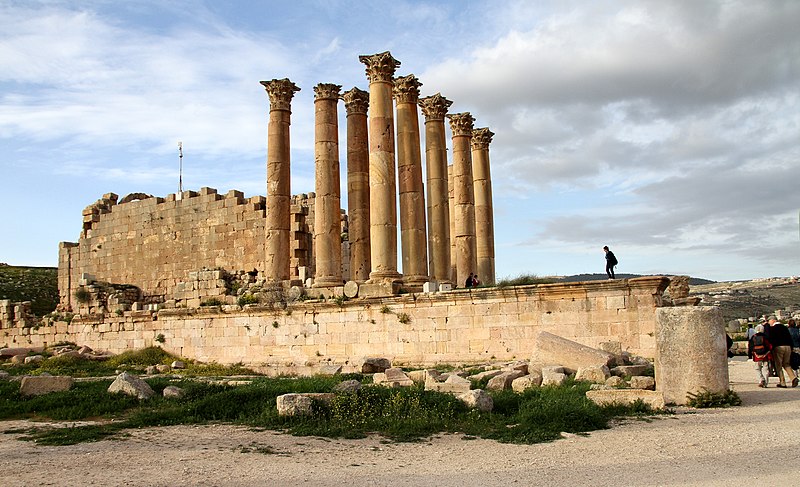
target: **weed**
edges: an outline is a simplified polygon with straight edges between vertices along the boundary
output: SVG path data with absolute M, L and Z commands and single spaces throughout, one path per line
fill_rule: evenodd
M 279 323 L 277 321 L 273 321 L 272 324 L 273 328 L 279 328 Z
M 343 307 L 345 302 L 349 300 L 348 299 L 346 295 L 341 295 L 335 297 L 334 301 L 338 306 Z
M 157 342 L 162 344 L 166 341 L 165 337 L 163 333 L 160 333 L 153 339 Z
M 122 309 L 118 309 L 115 311 L 115 315 L 118 316 L 123 316 L 124 313 Z
M 407 324 L 411 322 L 411 318 L 409 314 L 405 313 L 398 313 L 397 316 L 399 322 L 403 324 Z
M 82 286 L 75 290 L 74 296 L 77 302 L 81 304 L 87 304 L 91 298 L 91 293 L 84 287 Z
M 728 390 L 723 393 L 712 392 L 704 388 L 701 392 L 687 394 L 687 405 L 696 408 L 710 408 L 738 406 L 742 404 L 741 398 L 734 390 Z
M 237 299 L 237 304 L 242 307 L 249 304 L 259 304 L 259 298 L 252 294 L 244 294 Z
M 387 305 L 383 305 L 380 311 L 383 314 L 388 314 L 392 312 L 391 308 Z
M 210 298 L 200 304 L 201 307 L 207 307 L 222 306 L 224 303 L 220 300 L 217 298 Z

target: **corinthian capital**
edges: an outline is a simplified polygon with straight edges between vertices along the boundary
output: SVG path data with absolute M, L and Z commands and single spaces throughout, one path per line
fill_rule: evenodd
M 340 93 L 341 85 L 334 84 L 328 83 L 320 83 L 313 88 L 315 95 L 315 101 L 319 100 L 328 99 L 334 99 L 338 101 Z
M 460 113 L 446 115 L 450 122 L 451 131 L 453 136 L 466 136 L 471 137 L 472 135 L 474 121 L 474 117 L 468 112 L 464 112 Z
M 443 120 L 449 107 L 451 106 L 453 102 L 443 97 L 439 92 L 434 95 L 426 97 L 419 100 L 419 105 L 423 114 L 425 115 L 426 121 Z
M 356 87 L 355 87 L 350 90 L 342 94 L 341 97 L 344 102 L 347 114 L 367 114 L 369 103 L 369 93 Z
M 475 128 L 472 132 L 471 146 L 473 150 L 474 149 L 488 150 L 490 144 L 492 140 L 494 133 L 490 131 L 488 127 L 483 128 Z
M 291 100 L 295 92 L 301 89 L 287 78 L 282 79 L 275 79 L 268 81 L 262 81 L 260 82 L 265 88 L 269 96 L 270 102 L 270 110 L 284 110 L 289 111 Z
M 359 56 L 359 61 L 363 63 L 367 66 L 366 71 L 367 76 L 370 83 L 375 82 L 391 82 L 395 71 L 399 67 L 401 63 L 392 57 L 390 51 L 372 55 L 363 55 Z
M 394 78 L 393 94 L 398 103 L 409 103 L 416 104 L 419 97 L 419 88 L 423 84 L 412 74 Z

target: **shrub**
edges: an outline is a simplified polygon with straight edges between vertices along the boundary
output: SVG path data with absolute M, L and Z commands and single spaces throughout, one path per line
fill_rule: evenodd
M 712 392 L 704 388 L 703 390 L 697 393 L 687 393 L 687 405 L 696 408 L 713 408 L 720 407 L 725 408 L 733 406 L 738 406 L 742 404 L 741 399 L 736 392 L 732 390 L 728 390 L 723 393 Z
M 77 302 L 81 304 L 87 304 L 91 298 L 91 293 L 85 288 L 81 286 L 75 291 L 74 295 Z
M 201 307 L 204 307 L 219 306 L 223 305 L 223 302 L 217 298 L 210 298 L 200 304 Z
M 398 313 L 397 315 L 399 323 L 405 324 L 410 323 L 411 319 L 410 315 L 406 313 Z
M 164 334 L 160 333 L 153 339 L 157 342 L 162 344 L 165 343 L 166 340 Z
M 249 304 L 259 304 L 259 298 L 252 294 L 244 294 L 238 298 L 237 302 L 239 306 L 243 307 Z

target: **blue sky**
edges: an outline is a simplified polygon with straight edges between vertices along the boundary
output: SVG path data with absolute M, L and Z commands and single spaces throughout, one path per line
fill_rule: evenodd
M 422 83 L 422 97 L 438 92 L 454 102 L 450 113 L 469 111 L 496 134 L 491 146 L 498 277 L 529 273 L 548 276 L 603 271 L 602 245 L 609 245 L 620 259 L 619 273 L 684 274 L 718 280 L 800 275 L 800 33 L 800 2 L 704 1 L 669 2 L 385 1 L 274 1 L 0 1 L 0 220 L 4 230 L 0 245 L 0 263 L 56 266 L 58 241 L 76 241 L 81 228 L 81 210 L 107 192 L 164 195 L 177 191 L 177 141 L 184 142 L 184 188 L 239 189 L 250 195 L 264 194 L 268 98 L 258 81 L 287 77 L 301 87 L 292 104 L 292 192 L 313 192 L 313 85 L 324 82 L 368 88 L 360 55 L 389 50 L 402 63 L 397 75 L 416 74 Z M 340 105 L 342 149 L 344 145 L 344 108 Z

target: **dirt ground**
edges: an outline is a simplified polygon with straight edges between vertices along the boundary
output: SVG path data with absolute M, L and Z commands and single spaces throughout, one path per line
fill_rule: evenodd
M 328 486 L 445 486 L 494 485 L 601 486 L 615 485 L 660 486 L 800 485 L 800 387 L 794 389 L 756 388 L 751 363 L 736 359 L 730 363 L 731 386 L 740 394 L 744 404 L 738 408 L 692 411 L 684 410 L 649 421 L 632 420 L 585 436 L 570 436 L 552 443 L 532 445 L 512 445 L 483 440 L 466 440 L 460 435 L 443 435 L 420 443 L 386 443 L 377 437 L 361 440 L 334 440 L 291 436 L 227 425 L 165 427 L 132 431 L 130 438 L 59 447 L 46 447 L 19 440 L 17 434 L 0 434 L 0 471 L 5 485 L 206 486 L 299 485 Z M 6 431 L 28 425 L 23 421 L 0 422 L 0 430 Z

